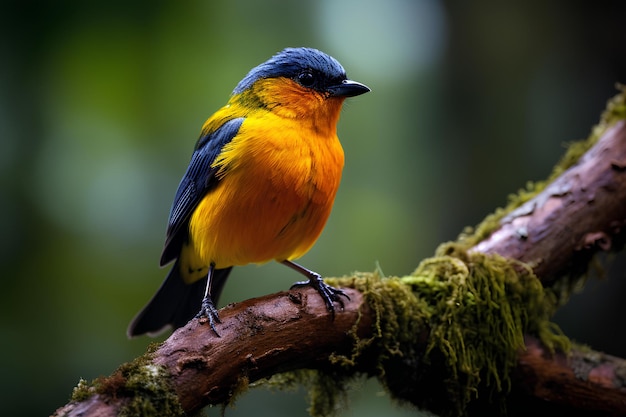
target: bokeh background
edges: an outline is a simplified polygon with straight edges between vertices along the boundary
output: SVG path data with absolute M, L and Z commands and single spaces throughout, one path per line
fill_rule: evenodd
M 46 416 L 65 403 L 78 379 L 110 374 L 120 364 L 142 353 L 150 339 L 126 340 L 126 324 L 154 292 L 167 272 L 157 267 L 172 198 L 204 119 L 225 103 L 235 84 L 253 67 L 286 46 L 313 46 L 339 58 L 351 78 L 368 84 L 373 92 L 347 102 L 339 128 L 346 155 L 346 168 L 334 211 L 322 237 L 301 262 L 327 276 L 374 270 L 377 262 L 386 275 L 408 274 L 443 241 L 454 239 L 464 226 L 476 224 L 528 181 L 544 178 L 563 152 L 563 144 L 586 137 L 619 82 L 626 83 L 626 2 L 517 2 L 430 0 L 212 1 L 8 1 L 0 4 L 0 260 L 2 268 L 0 299 L 0 400 L 3 416 Z M 593 280 L 556 318 L 570 336 L 610 353 L 626 357 L 626 337 L 620 322 L 624 314 L 624 260 L 619 255 L 608 265 L 609 279 Z M 237 268 L 226 286 L 222 304 L 288 288 L 297 277 L 286 268 L 270 264 Z M 276 393 L 258 389 L 245 394 L 227 416 L 305 416 L 306 392 Z M 338 413 L 342 416 L 414 415 L 415 411 L 393 405 L 376 382 L 363 380 L 351 393 L 351 407 Z

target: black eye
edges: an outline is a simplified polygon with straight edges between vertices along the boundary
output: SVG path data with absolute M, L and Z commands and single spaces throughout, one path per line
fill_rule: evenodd
M 298 74 L 297 79 L 300 84 L 305 87 L 311 87 L 315 83 L 315 79 L 314 75 L 310 72 L 309 71 L 305 71 Z

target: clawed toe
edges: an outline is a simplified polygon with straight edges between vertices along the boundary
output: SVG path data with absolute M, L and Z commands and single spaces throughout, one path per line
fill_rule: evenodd
M 295 282 L 290 288 L 297 288 L 305 286 L 312 286 L 320 294 L 325 304 L 327 309 L 332 315 L 334 318 L 335 310 L 335 302 L 339 304 L 342 310 L 345 308 L 344 300 L 341 297 L 345 297 L 348 301 L 350 298 L 343 290 L 335 288 L 325 283 L 319 275 L 306 281 Z
M 221 337 L 220 336 L 216 329 L 215 324 L 220 322 L 218 311 L 215 307 L 210 297 L 205 297 L 202 301 L 202 305 L 201 309 L 195 317 L 199 319 L 201 323 L 208 321 L 211 328 L 217 337 Z
M 308 277 L 308 281 L 300 281 L 293 284 L 291 288 L 297 288 L 305 286 L 310 286 L 316 289 L 322 298 L 325 304 L 327 309 L 331 314 L 334 319 L 335 309 L 334 303 L 337 302 L 343 310 L 345 306 L 343 299 L 340 297 L 344 297 L 348 300 L 351 300 L 345 292 L 340 289 L 335 288 L 325 283 L 320 275 L 317 273 L 307 269 L 289 260 L 286 260 L 281 263 L 291 268 Z

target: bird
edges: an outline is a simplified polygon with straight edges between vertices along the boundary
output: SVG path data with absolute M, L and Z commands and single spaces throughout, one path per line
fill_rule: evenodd
M 342 65 L 331 56 L 314 48 L 299 47 L 284 49 L 251 70 L 235 87 L 227 103 L 205 121 L 187 169 L 177 189 L 169 215 L 164 246 L 160 260 L 161 267 L 174 262 L 161 286 L 153 297 L 131 322 L 127 331 L 128 336 L 157 335 L 167 329 L 182 327 L 195 317 L 208 321 L 213 332 L 219 337 L 216 327 L 220 320 L 216 304 L 229 274 L 234 266 L 264 263 L 275 260 L 302 274 L 306 279 L 293 284 L 291 288 L 310 286 L 315 288 L 334 317 L 336 303 L 343 308 L 347 293 L 325 283 L 321 275 L 294 262 L 311 248 L 319 237 L 332 209 L 344 165 L 344 152 L 337 136 L 337 125 L 344 100 L 371 91 L 365 84 L 348 79 Z

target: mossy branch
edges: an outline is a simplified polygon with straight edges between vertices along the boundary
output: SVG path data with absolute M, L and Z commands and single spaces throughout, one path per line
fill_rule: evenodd
M 121 366 L 112 376 L 78 384 L 71 402 L 55 413 L 59 416 L 157 415 L 162 416 L 194 413 L 208 404 L 229 404 L 252 383 L 260 380 L 279 385 L 299 381 L 311 385 L 311 414 L 328 415 L 345 392 L 348 379 L 363 375 L 377 377 L 393 397 L 445 416 L 470 415 L 495 415 L 508 409 L 508 415 L 551 415 L 576 410 L 578 415 L 626 415 L 626 361 L 571 345 L 549 319 L 559 304 L 565 303 L 572 286 L 582 281 L 592 256 L 599 250 L 618 250 L 624 245 L 626 214 L 626 96 L 624 92 L 613 99 L 590 139 L 573 146 L 547 182 L 532 185 L 511 198 L 509 206 L 490 215 L 477 229 L 465 231 L 457 242 L 442 245 L 433 258 L 422 261 L 416 271 L 405 277 L 382 277 L 379 272 L 327 280 L 346 289 L 351 301 L 332 319 L 318 295 L 312 290 L 283 292 L 231 305 L 221 310 L 220 338 L 214 336 L 209 327 L 194 320 L 134 362 Z

